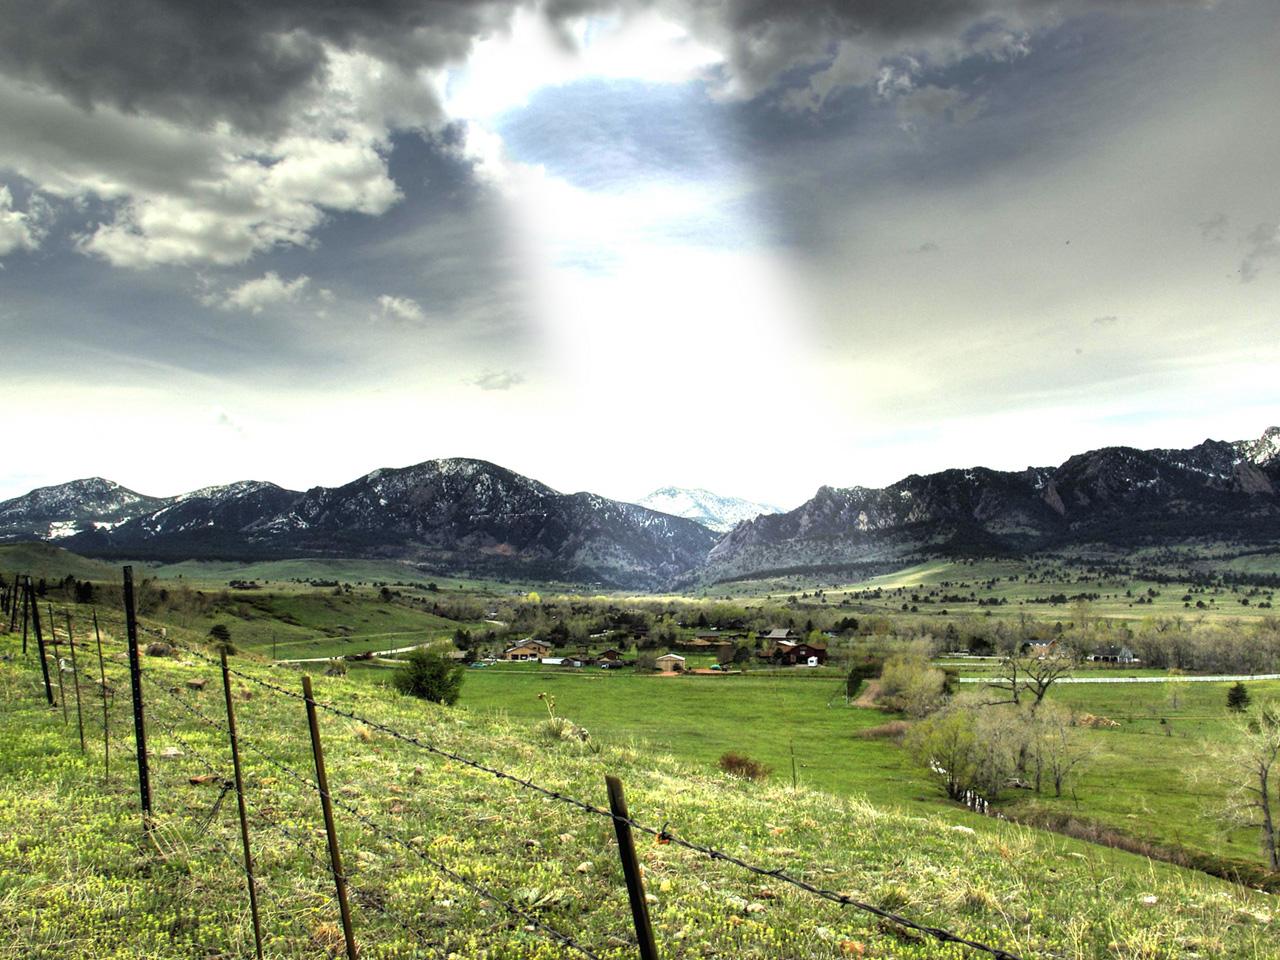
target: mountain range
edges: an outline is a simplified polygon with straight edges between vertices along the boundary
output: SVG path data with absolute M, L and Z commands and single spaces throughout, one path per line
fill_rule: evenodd
M 404 468 L 376 470 L 341 487 L 291 491 L 267 482 L 245 481 L 164 498 L 146 496 L 99 477 L 42 488 L 0 504 L 0 540 L 49 539 L 81 555 L 163 560 L 346 557 L 402 559 L 434 572 L 563 580 L 636 588 L 868 562 L 887 562 L 940 553 L 973 555 L 1018 554 L 1067 547 L 1125 548 L 1209 540 L 1280 544 L 1280 428 L 1272 427 L 1254 441 L 1206 441 L 1187 449 L 1104 448 L 1073 456 L 1059 466 L 1000 471 L 980 467 L 909 476 L 885 488 L 821 487 L 812 499 L 788 513 L 698 490 L 663 488 L 637 506 L 585 492 L 566 494 L 489 462 L 467 459 L 434 460 Z M 738 520 L 726 533 L 713 529 Z

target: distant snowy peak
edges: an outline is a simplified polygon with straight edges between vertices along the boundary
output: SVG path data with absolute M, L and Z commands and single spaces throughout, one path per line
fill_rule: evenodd
M 1272 462 L 1280 458 L 1280 427 L 1273 426 L 1264 431 L 1260 439 L 1249 441 L 1241 441 L 1236 444 L 1239 454 L 1246 460 L 1257 465 L 1264 465 Z
M 722 496 L 701 488 L 664 487 L 655 491 L 638 501 L 639 505 L 655 511 L 693 520 L 710 529 L 720 532 L 727 532 L 743 521 L 753 519 L 762 514 L 775 514 L 783 512 L 780 508 L 735 497 Z

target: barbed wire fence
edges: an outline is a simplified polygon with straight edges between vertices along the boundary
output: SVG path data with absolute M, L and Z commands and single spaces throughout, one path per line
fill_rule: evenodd
M 502 781 L 583 815 L 611 823 L 631 906 L 634 943 L 642 960 L 656 960 L 659 954 L 649 915 L 642 873 L 632 839 L 633 831 L 769 881 L 785 884 L 817 899 L 872 915 L 885 924 L 999 960 L 1023 960 L 1018 955 L 820 885 L 785 866 L 768 866 L 689 837 L 666 821 L 659 827 L 630 815 L 620 780 L 606 777 L 610 804 L 607 808 L 463 754 L 342 705 L 315 699 L 307 676 L 301 693 L 228 664 L 225 653 L 216 659 L 188 644 L 182 652 L 220 672 L 226 694 L 226 718 L 214 718 L 173 687 L 156 679 L 140 666 L 138 633 L 165 636 L 138 623 L 133 605 L 132 570 L 125 566 L 124 619 L 93 612 L 99 662 L 105 778 L 110 779 L 109 744 L 117 739 L 129 754 L 127 741 L 110 731 L 111 705 L 116 698 L 115 685 L 108 682 L 100 625 L 121 629 L 124 639 L 107 636 L 107 642 L 123 642 L 129 655 L 129 699 L 135 725 L 133 759 L 137 765 L 144 834 L 151 835 L 157 822 L 151 803 L 149 760 L 144 730 L 150 722 L 203 769 L 189 782 L 216 785 L 220 790 L 198 831 L 246 878 L 257 957 L 264 956 L 257 895 L 265 892 L 282 914 L 289 914 L 289 905 L 255 874 L 249 823 L 270 832 L 288 847 L 299 852 L 332 885 L 343 927 L 343 947 L 349 960 L 359 955 L 346 892 L 351 878 L 343 868 L 332 810 L 334 806 L 378 841 L 397 850 L 523 924 L 524 928 L 578 956 L 600 960 L 600 953 L 487 883 L 467 874 L 424 849 L 421 837 L 408 838 L 328 788 L 317 711 L 369 728 L 418 750 Z M 308 714 L 316 776 L 309 776 L 237 732 L 230 682 L 232 676 L 275 696 L 303 704 Z M 312 840 L 268 815 L 243 786 L 239 774 L 240 748 L 307 794 L 320 798 L 329 860 L 316 853 Z M 0 619 L 15 634 L 21 624 L 25 655 L 28 623 L 36 639 L 46 701 L 51 709 L 66 708 L 66 697 L 54 696 L 32 580 L 16 577 L 0 594 Z M 163 704 L 229 742 L 232 772 L 197 746 L 157 704 Z M 229 796 L 236 797 L 242 841 L 242 854 L 236 855 L 222 837 L 209 829 Z M 377 906 L 385 917 L 432 952 L 441 946 L 408 918 L 368 898 L 362 904 Z M 77 721 L 83 731 L 84 707 L 77 696 Z M 144 705 L 144 687 L 157 695 Z M 80 681 L 78 665 L 73 679 L 78 690 Z M 73 636 L 69 612 L 66 635 Z M 60 679 L 64 668 L 55 660 Z

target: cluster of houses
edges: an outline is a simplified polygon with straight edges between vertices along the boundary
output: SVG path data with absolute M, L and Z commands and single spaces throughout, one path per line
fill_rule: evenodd
M 625 660 L 621 651 L 610 648 L 592 656 L 553 656 L 551 644 L 532 638 L 528 638 L 506 648 L 498 658 L 504 661 L 534 661 L 550 665 L 611 669 L 634 665 L 634 661 Z M 826 645 L 806 641 L 789 628 L 776 628 L 763 635 L 764 647 L 753 656 L 771 665 L 816 667 L 827 663 Z M 688 653 L 714 654 L 721 668 L 732 663 L 739 645 L 747 640 L 747 633 L 706 631 L 673 645 L 675 649 Z M 685 656 L 673 651 L 656 658 L 655 664 L 660 672 L 679 673 L 687 669 Z
M 1082 658 L 1088 662 L 1122 664 L 1136 664 L 1142 661 L 1129 646 L 1121 644 L 1106 644 L 1098 647 Z M 1023 646 L 1023 655 L 1044 659 L 1055 654 L 1058 641 L 1056 640 L 1028 643 Z

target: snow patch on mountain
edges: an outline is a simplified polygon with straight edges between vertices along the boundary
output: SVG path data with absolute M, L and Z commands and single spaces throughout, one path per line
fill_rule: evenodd
M 723 496 L 701 488 L 664 487 L 654 491 L 639 501 L 639 505 L 658 512 L 693 520 L 717 532 L 727 532 L 743 521 L 753 519 L 762 514 L 775 514 L 784 512 L 776 506 L 750 501 L 742 498 Z

